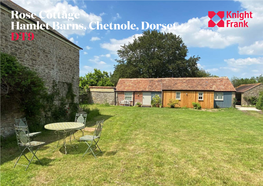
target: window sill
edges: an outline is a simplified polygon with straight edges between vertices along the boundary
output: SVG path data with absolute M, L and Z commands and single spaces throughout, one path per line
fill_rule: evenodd
M 223 101 L 225 101 L 221 99 L 219 100 L 219 99 L 215 99 L 215 101 Z

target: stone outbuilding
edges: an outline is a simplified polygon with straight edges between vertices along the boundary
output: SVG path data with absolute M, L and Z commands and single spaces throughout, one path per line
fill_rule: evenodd
M 47 88 L 51 92 L 54 81 L 59 88 L 62 94 L 66 94 L 67 89 L 66 85 L 71 84 L 73 89 L 73 92 L 76 96 L 74 102 L 78 104 L 79 96 L 79 52 L 82 48 L 72 42 L 55 30 L 51 28 L 42 30 L 18 30 L 10 28 L 12 21 L 15 25 L 18 21 L 22 24 L 37 24 L 38 21 L 41 24 L 45 24 L 40 18 L 32 19 L 11 19 L 11 11 L 17 11 L 20 13 L 31 13 L 10 0 L 1 1 L 0 2 L 0 13 L 1 17 L 0 24 L 1 31 L 0 48 L 1 52 L 9 54 L 16 57 L 18 61 L 23 65 L 38 73 L 39 77 L 43 79 Z M 13 132 L 14 118 L 22 116 L 18 109 L 15 109 L 15 104 L 13 111 L 6 115 L 1 115 L 1 135 L 6 136 Z M 26 39 L 22 41 L 22 36 L 20 35 L 21 38 L 17 40 L 12 40 L 12 33 L 18 33 L 22 32 L 33 33 L 35 39 L 31 40 Z
M 248 106 L 249 104 L 246 98 L 255 97 L 257 97 L 258 98 L 261 91 L 263 91 L 263 84 L 261 83 L 257 83 L 253 84 L 243 84 L 237 87 L 236 88 L 236 94 L 237 104 L 240 105 L 244 106 Z

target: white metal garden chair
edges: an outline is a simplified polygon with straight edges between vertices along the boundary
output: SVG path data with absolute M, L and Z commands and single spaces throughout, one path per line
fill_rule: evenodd
M 34 157 L 41 163 L 37 156 L 36 157 L 36 153 L 40 146 L 44 145 L 45 143 L 46 142 L 35 141 L 31 141 L 29 134 L 29 131 L 27 126 L 16 126 L 15 124 L 15 130 L 17 141 L 17 143 L 21 152 L 20 156 L 18 158 L 14 166 L 14 168 L 15 168 L 22 155 L 26 158 L 29 163 L 27 164 L 29 165 L 23 165 L 27 167 L 26 168 L 25 170 L 27 170 L 32 161 Z M 32 155 L 31 159 L 30 159 L 26 156 L 25 152 L 26 148 L 30 153 L 31 151 Z M 35 150 L 33 149 L 36 148 Z M 24 164 L 19 164 L 22 165 Z
M 75 120 L 75 122 L 82 123 L 86 126 L 87 113 L 86 115 L 86 113 L 80 114 L 81 113 L 76 113 Z M 82 129 L 79 129 L 76 131 L 81 130 L 83 137 L 84 135 L 84 133 Z M 74 131 L 73 133 L 74 138 L 75 140 Z
M 90 151 L 96 159 L 96 154 L 94 152 L 92 148 L 94 148 L 94 151 L 97 147 L 101 153 L 102 152 L 98 145 L 98 143 L 100 139 L 101 134 L 104 120 L 101 121 L 97 121 L 96 124 L 96 128 L 93 135 L 87 135 L 80 137 L 80 141 L 84 141 L 87 145 L 88 147 L 84 154 L 83 155 L 83 156 Z
M 15 125 L 18 126 L 23 126 L 28 128 L 28 126 L 26 118 L 17 118 L 19 119 L 15 118 Z M 27 135 L 32 138 L 41 133 L 42 132 L 31 132 L 33 133 L 28 133 Z

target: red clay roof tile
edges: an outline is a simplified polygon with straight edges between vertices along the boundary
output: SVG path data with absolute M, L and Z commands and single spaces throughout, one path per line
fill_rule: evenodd
M 226 77 L 207 77 L 203 78 L 123 78 L 119 79 L 118 83 L 116 87 L 116 91 L 159 91 L 157 92 L 164 90 L 193 90 L 226 91 L 236 91 L 229 79 Z
M 261 84 L 262 83 L 257 83 L 253 84 L 243 84 L 237 87 L 236 86 L 236 91 L 240 93 L 246 92 L 247 91 Z

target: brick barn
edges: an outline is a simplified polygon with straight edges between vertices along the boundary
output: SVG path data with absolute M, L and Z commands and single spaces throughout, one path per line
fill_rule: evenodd
M 233 98 L 235 98 L 235 93 L 236 91 L 229 79 L 226 77 L 206 77 L 204 78 L 131 78 L 127 78 L 119 79 L 118 83 L 116 87 L 117 99 L 117 104 L 119 104 L 124 100 L 128 100 L 130 103 L 130 105 L 134 105 L 138 102 L 142 103 L 142 106 L 151 106 L 151 101 L 154 95 L 158 94 L 162 98 L 162 107 L 168 107 L 169 99 L 174 99 L 179 100 L 180 107 L 186 107 L 191 108 L 193 107 L 192 102 L 199 102 L 202 108 L 224 108 L 231 107 L 233 102 Z

